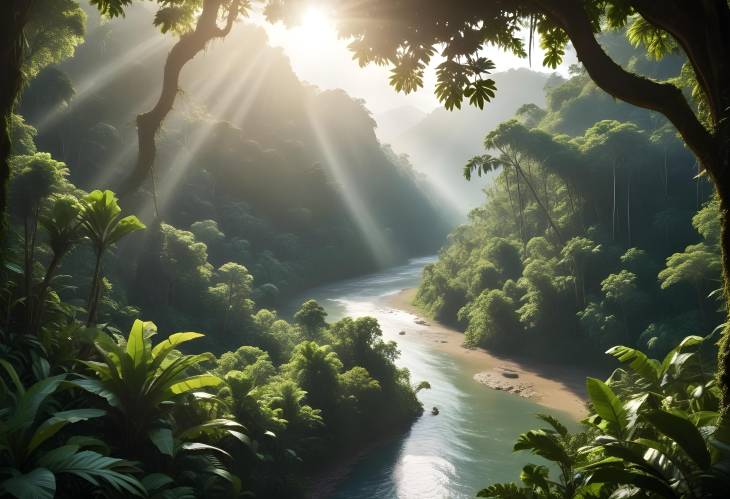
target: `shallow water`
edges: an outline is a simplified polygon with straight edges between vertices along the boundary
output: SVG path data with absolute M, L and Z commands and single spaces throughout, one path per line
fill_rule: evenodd
M 423 266 L 434 261 L 434 257 L 411 260 L 408 264 L 363 277 L 339 282 L 311 290 L 295 302 L 314 297 L 329 313 L 328 321 L 333 321 L 346 315 L 357 317 L 368 315 L 378 319 L 386 340 L 396 340 L 402 353 L 397 365 L 410 369 L 412 384 L 427 379 L 433 388 L 418 393 L 426 411 L 408 433 L 370 453 L 356 464 L 348 477 L 336 489 L 333 499 L 458 499 L 472 497 L 483 487 L 493 482 L 518 480 L 521 467 L 530 462 L 540 462 L 538 458 L 522 453 L 512 454 L 512 446 L 520 433 L 534 427 L 539 423 L 533 416 L 538 413 L 551 413 L 566 423 L 573 421 L 571 417 L 519 397 L 487 388 L 472 379 L 473 368 L 466 365 L 464 359 L 439 350 L 409 334 L 423 328 L 414 322 L 415 317 L 408 313 L 392 309 L 385 304 L 386 296 L 418 285 Z M 431 415 L 430 410 L 434 405 L 441 411 L 438 416 Z M 397 333 L 406 330 L 404 337 Z

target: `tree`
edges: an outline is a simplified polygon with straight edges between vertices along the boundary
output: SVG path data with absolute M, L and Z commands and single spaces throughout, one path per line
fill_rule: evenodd
M 424 70 L 438 50 L 447 59 L 438 66 L 435 93 L 448 109 L 458 108 L 465 99 L 482 108 L 494 93 L 494 81 L 488 77 L 494 65 L 482 55 L 481 49 L 488 44 L 526 58 L 530 49 L 518 35 L 525 25 L 538 34 L 545 53 L 543 64 L 554 68 L 562 62 L 566 45 L 571 42 L 588 74 L 603 90 L 618 99 L 662 114 L 673 124 L 715 184 L 720 200 L 725 296 L 730 299 L 730 114 L 730 66 L 725 63 L 730 57 L 730 6 L 725 1 L 701 2 L 634 0 L 609 1 L 545 0 L 484 2 L 471 0 L 425 3 L 419 0 L 406 0 L 396 3 L 386 0 L 346 0 L 331 4 L 340 34 L 351 39 L 350 47 L 361 66 L 371 63 L 392 66 L 390 82 L 398 91 L 411 92 L 423 86 Z M 679 49 L 687 56 L 686 82 L 692 89 L 693 99 L 687 97 L 675 83 L 650 79 L 625 69 L 613 61 L 596 38 L 602 31 L 628 26 L 629 40 L 657 57 Z M 723 405 L 730 408 L 730 320 L 724 335 L 718 378 L 723 389 Z M 293 11 L 303 0 L 280 1 L 268 13 L 270 18 L 294 21 Z
M 55 190 L 59 189 L 67 172 L 66 165 L 52 159 L 48 153 L 36 153 L 29 156 L 17 156 L 12 159 L 13 170 L 11 178 L 11 184 L 13 196 L 13 205 L 17 217 L 22 221 L 23 227 L 24 261 L 25 293 L 29 298 L 32 294 L 33 272 L 33 267 L 37 238 L 37 230 L 41 207 L 41 203 Z
M 91 325 L 96 320 L 96 312 L 102 290 L 101 281 L 101 265 L 103 255 L 111 246 L 130 233 L 144 229 L 145 226 L 136 216 L 132 215 L 120 218 L 121 210 L 115 194 L 110 190 L 103 191 L 95 190 L 82 200 L 81 220 L 84 233 L 92 243 L 95 256 L 95 263 L 88 303 L 88 314 L 87 325 Z
M 310 299 L 303 303 L 294 315 L 294 320 L 302 326 L 308 338 L 313 339 L 317 337 L 319 330 L 325 327 L 327 314 L 323 307 L 314 300 Z
M 250 299 L 252 288 L 253 278 L 246 268 L 242 265 L 232 262 L 228 262 L 220 267 L 217 272 L 217 278 L 218 282 L 215 286 L 210 288 L 209 292 L 224 310 L 223 322 L 223 332 L 227 330 L 230 315 L 236 318 L 246 317 L 254 307 L 253 301 Z
M 137 116 L 138 142 L 139 149 L 136 165 L 119 192 L 125 195 L 139 188 L 152 172 L 156 155 L 156 136 L 163 122 L 171 110 L 179 90 L 179 77 L 184 66 L 208 45 L 211 40 L 224 37 L 229 33 L 238 17 L 246 12 L 249 2 L 241 0 L 183 0 L 172 2 L 168 0 L 157 0 L 159 7 L 154 19 L 154 23 L 162 33 L 172 32 L 180 37 L 169 53 L 164 68 L 161 94 L 152 109 Z M 90 0 L 104 16 L 114 17 L 123 16 L 125 7 L 131 4 L 134 0 Z M 218 25 L 219 19 L 225 19 L 223 27 Z M 156 196 L 154 189 L 154 177 L 152 177 L 153 185 L 153 195 Z M 155 196 L 155 209 L 157 209 Z
M 295 348 L 289 363 L 283 366 L 283 370 L 307 392 L 307 403 L 312 406 L 323 410 L 326 416 L 333 408 L 335 402 L 332 395 L 337 392 L 339 374 L 343 368 L 342 363 L 335 352 L 327 345 L 321 346 L 313 341 L 304 341 Z
M 35 76 L 46 66 L 73 54 L 75 46 L 81 42 L 85 27 L 85 16 L 78 3 L 72 0 L 10 0 L 3 8 L 3 15 L 0 21 L 0 65 L 2 75 L 0 79 L 0 242 L 5 238 L 5 216 L 7 205 L 7 184 L 12 168 L 9 162 L 11 151 L 11 142 L 10 131 L 14 106 L 26 78 Z

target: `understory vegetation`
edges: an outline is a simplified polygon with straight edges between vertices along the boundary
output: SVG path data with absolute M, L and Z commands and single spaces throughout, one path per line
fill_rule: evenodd
M 622 363 L 605 382 L 592 378 L 586 379 L 591 413 L 585 420 L 582 432 L 572 433 L 555 417 L 543 415 L 538 417 L 548 426 L 521 434 L 514 446 L 514 451 L 525 451 L 542 458 L 551 465 L 531 464 L 524 467 L 520 475 L 521 483 L 493 484 L 479 492 L 477 496 L 505 499 L 565 497 L 572 498 L 658 497 L 667 498 L 726 498 L 730 457 L 730 429 L 720 423 L 720 392 L 715 379 L 717 335 L 686 337 L 661 360 L 649 358 L 639 350 L 623 346 L 612 347 L 607 353 Z

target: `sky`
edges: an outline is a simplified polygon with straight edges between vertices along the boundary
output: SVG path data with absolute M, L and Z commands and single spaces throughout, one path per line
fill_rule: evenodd
M 294 70 L 301 79 L 324 89 L 342 88 L 353 97 L 364 99 L 368 108 L 376 114 L 404 106 L 412 106 L 428 113 L 440 105 L 434 94 L 435 76 L 434 62 L 427 71 L 424 80 L 424 87 L 417 92 L 407 95 L 395 91 L 388 84 L 389 68 L 372 65 L 360 69 L 347 48 L 347 41 L 338 39 L 333 23 L 321 11 L 311 10 L 303 15 L 302 26 L 287 30 L 282 24 L 272 25 L 260 19 L 254 19 L 266 29 L 271 46 L 281 47 L 290 60 Z M 486 48 L 483 54 L 495 61 L 496 71 L 505 71 L 512 68 L 530 67 L 528 59 L 522 59 L 494 48 Z M 537 43 L 533 46 L 532 70 L 551 72 L 549 68 L 542 68 L 542 51 Z M 578 61 L 571 49 L 565 62 L 556 70 L 567 77 L 569 65 Z

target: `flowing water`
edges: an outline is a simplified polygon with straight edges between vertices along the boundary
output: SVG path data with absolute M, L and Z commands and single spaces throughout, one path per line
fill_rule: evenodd
M 540 461 L 533 456 L 512 453 L 512 446 L 520 433 L 538 425 L 535 413 L 551 413 L 567 423 L 573 418 L 513 395 L 487 388 L 471 379 L 475 369 L 466 364 L 466 359 L 441 351 L 415 336 L 420 327 L 412 314 L 389 307 L 386 301 L 387 296 L 418 285 L 423 266 L 436 260 L 431 257 L 412 260 L 407 264 L 374 274 L 312 289 L 295 302 L 300 303 L 305 299 L 314 298 L 327 310 L 329 322 L 345 316 L 372 316 L 378 319 L 386 340 L 396 340 L 402 354 L 396 364 L 410 370 L 413 384 L 426 379 L 433 387 L 418 394 L 427 411 L 413 425 L 409 432 L 370 453 L 356 463 L 348 477 L 337 488 L 333 499 L 457 499 L 474 497 L 477 491 L 492 482 L 517 480 L 523 464 Z M 441 414 L 432 416 L 430 410 L 435 405 Z M 407 335 L 398 335 L 403 329 Z

